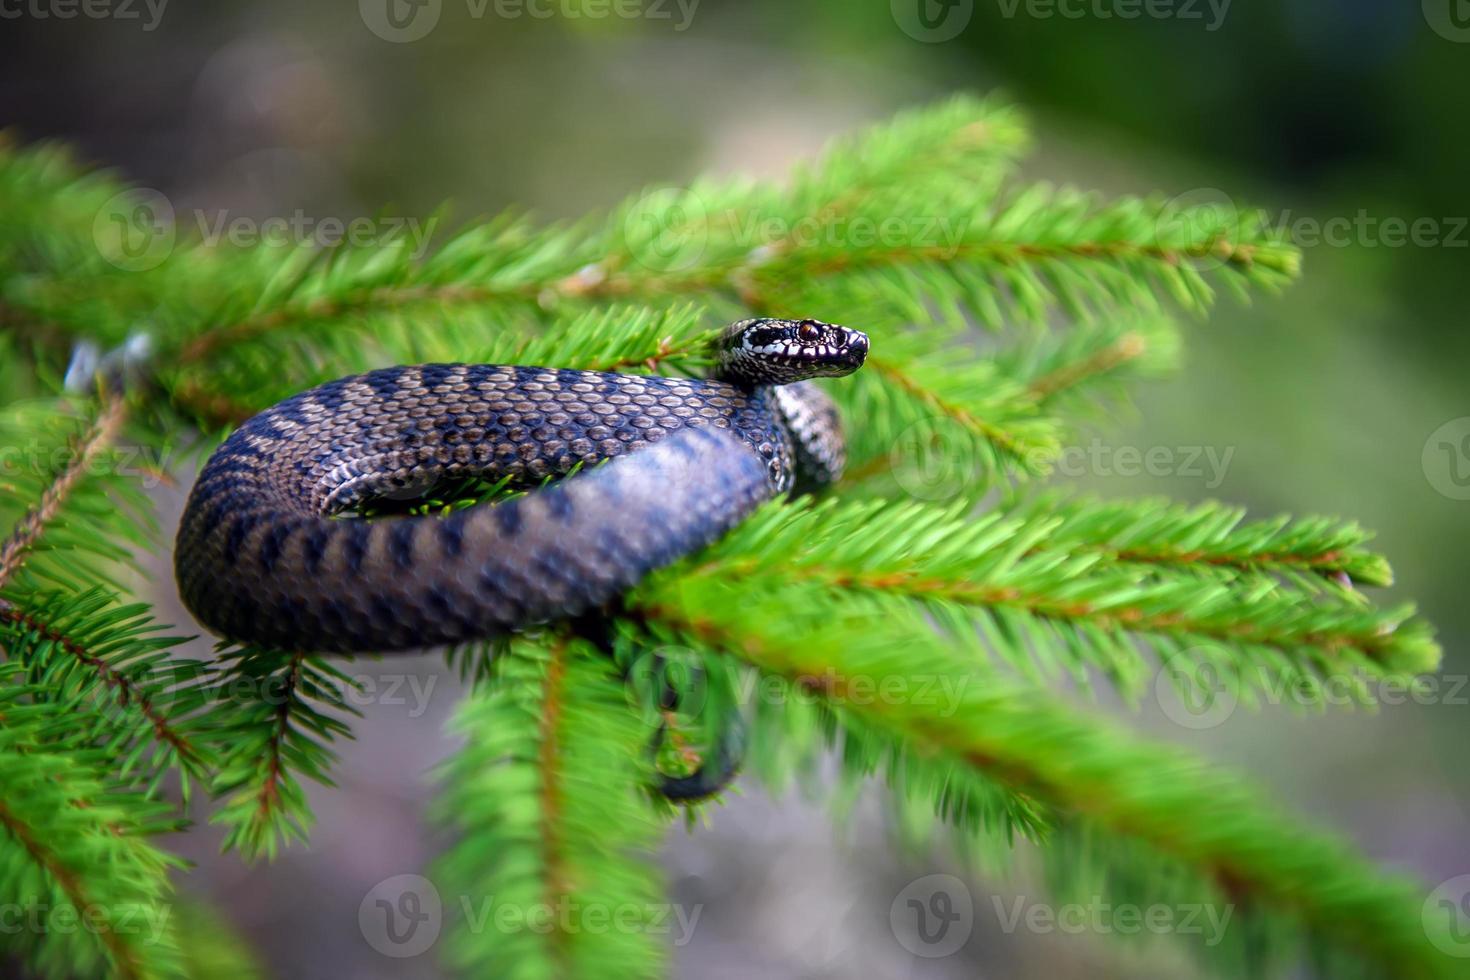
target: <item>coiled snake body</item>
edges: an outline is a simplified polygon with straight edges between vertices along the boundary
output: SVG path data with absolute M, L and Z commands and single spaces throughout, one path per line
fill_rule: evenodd
M 174 558 L 180 595 L 198 621 L 230 640 L 322 652 L 392 651 L 463 641 L 578 615 L 609 601 L 649 573 L 715 540 L 776 494 L 817 488 L 840 475 L 845 453 L 835 407 L 808 378 L 849 374 L 863 364 L 868 345 L 865 334 L 817 321 L 760 319 L 735 323 L 721 334 L 715 378 L 699 380 L 529 367 L 445 363 L 391 368 L 334 381 L 281 402 L 245 423 L 210 457 L 191 493 L 179 531 Z M 444 478 L 478 476 L 531 489 L 524 496 L 435 516 L 403 516 L 367 521 L 336 516 L 378 496 L 417 496 Z M 612 461 L 543 487 L 544 480 L 605 459 Z

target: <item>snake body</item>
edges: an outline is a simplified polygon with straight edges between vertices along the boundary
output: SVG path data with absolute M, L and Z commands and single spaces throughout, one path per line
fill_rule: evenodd
M 861 366 L 869 344 L 864 334 L 817 321 L 760 319 L 732 324 L 720 336 L 715 377 L 690 379 L 523 366 L 436 364 L 389 368 L 330 382 L 270 407 L 238 428 L 205 464 L 187 502 L 174 553 L 180 596 L 199 622 L 231 641 L 322 652 L 394 651 L 465 641 L 578 615 L 611 600 L 650 572 L 707 545 L 777 494 L 818 488 L 839 476 L 844 459 L 841 429 L 831 400 L 805 379 L 847 374 Z M 377 497 L 418 497 L 445 478 L 509 479 L 525 495 L 440 515 L 353 519 L 346 513 Z

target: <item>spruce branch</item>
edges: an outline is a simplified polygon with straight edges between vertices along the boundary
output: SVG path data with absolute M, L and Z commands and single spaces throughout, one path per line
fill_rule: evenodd
M 82 745 L 56 742 L 53 733 L 66 724 L 64 708 L 45 702 L 46 691 L 27 684 L 17 665 L 0 666 L 0 784 L 6 788 L 0 800 L 0 893 L 25 906 L 28 927 L 4 932 L 3 944 L 22 955 L 40 974 L 49 977 L 109 974 L 128 978 L 179 977 L 176 941 L 168 922 L 171 871 L 183 862 L 153 847 L 146 839 L 168 826 L 160 823 L 168 807 L 116 786 L 109 775 L 110 761 L 105 753 Z M 77 929 L 81 920 L 94 928 Z
M 180 788 L 187 799 L 191 779 L 205 779 L 213 754 L 204 721 L 196 715 L 203 703 L 201 684 L 208 671 L 202 662 L 171 656 L 180 639 L 161 635 L 142 604 L 122 605 L 106 591 L 96 590 L 76 596 L 56 592 L 31 596 L 26 607 L 0 605 L 0 651 L 11 662 L 24 668 L 38 690 L 44 690 L 46 702 L 66 708 L 69 724 L 86 735 L 87 740 L 112 754 L 119 777 L 135 779 L 152 793 L 165 772 L 175 767 L 182 777 Z
M 1017 841 L 1040 847 L 1056 888 L 1240 906 L 1240 924 L 1210 957 L 1221 972 L 1247 974 L 1306 957 L 1327 975 L 1437 976 L 1411 890 L 1263 804 L 1229 775 L 1081 718 L 1041 684 L 1101 674 L 1132 698 L 1159 672 L 1208 663 L 1249 703 L 1285 684 L 1308 696 L 1339 680 L 1370 701 L 1374 681 L 1430 669 L 1440 656 L 1431 631 L 1408 607 L 1382 609 L 1358 589 L 1391 581 L 1357 525 L 1321 518 L 1247 522 L 1235 508 L 1024 497 L 1007 479 L 1044 471 L 1077 422 L 1174 362 L 1179 333 L 1168 308 L 1203 313 L 1219 290 L 1275 289 L 1296 276 L 1300 257 L 1258 214 L 1015 183 L 1012 164 L 1027 142 L 1020 116 L 999 102 L 958 98 L 836 144 L 783 185 L 721 180 L 643 192 L 589 221 L 545 227 L 513 214 L 465 228 L 422 255 L 405 234 L 368 247 L 210 246 L 170 230 L 155 263 L 132 262 L 129 216 L 156 214 L 157 198 L 80 168 L 57 148 L 0 147 L 0 329 L 30 331 L 23 346 L 0 333 L 1 383 L 9 363 L 33 362 L 44 376 L 79 338 L 110 346 L 141 330 L 156 344 L 155 373 L 128 402 L 59 400 L 48 381 L 23 380 L 32 401 L 0 406 L 0 444 L 38 446 L 37 463 L 5 470 L 0 549 L 0 883 L 42 881 L 41 898 L 162 901 L 169 863 L 144 838 L 178 822 L 158 797 L 164 775 L 210 778 L 229 846 L 252 858 L 304 837 L 311 820 L 302 780 L 329 782 L 333 742 L 348 735 L 345 675 L 305 652 L 229 649 L 212 668 L 185 659 L 118 579 L 151 528 L 139 484 L 111 455 L 125 438 L 158 451 L 192 423 L 215 431 L 313 383 L 389 363 L 459 360 L 700 376 L 708 372 L 715 322 L 750 315 L 814 315 L 869 330 L 875 350 L 865 370 L 830 387 L 848 419 L 850 470 L 835 502 L 770 505 L 712 548 L 644 581 L 609 621 L 618 667 L 630 676 L 683 650 L 706 687 L 668 709 L 660 683 L 635 704 L 604 655 L 558 632 L 494 641 L 458 660 L 476 687 L 455 720 L 467 743 L 445 769 L 439 814 L 460 838 L 434 872 L 452 894 L 484 899 L 447 945 L 455 966 L 496 975 L 658 975 L 666 956 L 645 917 L 609 935 L 574 929 L 561 917 L 657 903 L 650 858 L 669 808 L 649 801 L 651 736 L 663 723 L 670 742 L 698 723 L 706 736 L 748 715 L 751 768 L 779 788 L 839 753 L 838 801 L 881 778 L 909 837 L 948 824 L 963 847 L 999 865 Z M 197 974 L 198 949 L 116 947 L 61 952 L 45 937 L 19 953 L 45 973 L 86 976 L 99 963 L 138 975 Z M 964 477 L 950 507 L 885 501 L 897 489 L 926 498 L 933 464 Z M 1001 501 L 977 516 L 975 504 L 999 485 Z
M 581 643 L 552 636 L 518 640 L 460 709 L 453 726 L 467 741 L 442 774 L 443 791 L 436 808 L 442 822 L 456 829 L 461 837 L 435 867 L 442 891 L 468 897 L 481 926 L 466 921 L 450 936 L 447 956 L 456 969 L 497 976 L 660 976 L 664 969 L 662 900 L 656 873 L 647 863 L 663 829 L 644 799 L 652 771 L 645 751 L 652 733 L 629 708 L 626 695 L 605 657 Z M 618 923 L 608 931 L 588 927 L 595 922 Z
M 0 543 L 0 587 L 4 586 L 19 566 L 24 552 L 30 549 L 40 535 L 44 525 L 54 519 L 71 491 L 84 476 L 94 460 L 116 436 L 124 418 L 125 403 L 119 396 L 104 396 L 99 414 L 72 457 L 45 487 L 38 502 L 26 512 L 6 539 Z
M 341 716 L 361 714 L 345 698 L 352 679 L 318 656 L 239 647 L 224 654 L 208 696 L 214 705 L 210 713 L 224 752 L 210 790 L 224 801 L 210 819 L 226 827 L 225 849 L 238 849 L 245 857 L 273 859 L 280 846 L 293 840 L 304 841 L 313 818 L 299 777 L 332 786 L 328 771 L 336 757 L 330 746 L 339 738 L 350 737 L 350 729 Z
M 1062 520 L 1049 537 L 1049 547 L 1104 555 L 1113 561 L 1149 567 L 1160 572 L 1175 570 L 1219 575 L 1232 582 L 1274 575 L 1307 592 L 1330 590 L 1339 598 L 1362 600 L 1355 586 L 1391 586 L 1392 573 L 1386 560 L 1364 548 L 1372 535 L 1357 524 L 1324 517 L 1277 518 L 1247 522 L 1245 509 L 1210 503 L 1187 507 L 1161 499 L 1112 502 L 1044 495 L 1024 506 L 1025 513 Z
M 1207 507 L 1182 520 L 1178 512 L 1150 522 L 1147 508 L 1099 512 L 1121 536 L 1130 528 L 1119 516 L 1134 518 L 1133 528 L 1154 529 L 1153 548 L 1171 540 L 1177 549 L 1174 575 L 1160 562 L 1140 563 L 1127 551 L 1107 562 L 1104 551 L 1074 547 L 1088 510 L 1053 517 L 1045 507 L 1018 517 L 999 512 L 968 521 L 958 508 L 876 502 L 768 508 L 712 547 L 683 572 L 686 580 L 724 584 L 770 609 L 798 614 L 803 603 L 833 604 L 854 593 L 918 604 L 949 625 L 955 642 L 998 656 L 1035 677 L 1037 668 L 1098 667 L 1126 693 L 1136 695 L 1154 673 L 1142 652 L 1150 647 L 1165 665 L 1207 661 L 1223 666 L 1242 696 L 1287 684 L 1313 691 L 1324 677 L 1349 680 L 1411 675 L 1433 668 L 1440 656 L 1431 631 L 1407 606 L 1381 610 L 1330 593 L 1311 597 L 1274 582 L 1237 582 L 1178 572 L 1199 559 L 1182 549 L 1211 545 L 1222 560 L 1233 548 L 1258 547 L 1263 557 L 1337 550 L 1356 568 L 1382 567 L 1382 560 L 1355 549 L 1362 532 L 1318 521 L 1246 525 L 1236 532 Z M 1219 531 L 1211 542 L 1196 533 L 1201 522 Z M 1095 544 L 1109 539 L 1089 533 L 1086 540 Z
M 191 778 L 201 778 L 209 753 L 182 718 L 198 707 L 192 691 L 204 665 L 169 656 L 180 639 L 160 637 L 142 605 L 122 605 L 115 594 L 86 583 L 89 570 L 108 581 L 111 566 L 130 558 L 129 549 L 115 543 L 135 535 L 141 503 L 108 454 L 123 425 L 127 406 L 120 394 L 104 391 L 80 437 L 70 438 L 74 421 L 51 400 L 8 406 L 0 419 L 0 432 L 14 448 L 5 472 L 16 503 L 35 500 L 21 512 L 0 551 L 0 634 L 5 658 L 23 666 L 36 683 L 45 683 L 49 700 L 68 707 L 68 720 L 93 743 L 116 753 L 117 775 L 153 793 L 166 771 L 178 770 L 187 797 Z M 89 555 L 101 561 L 90 569 L 82 557 Z
M 1299 922 L 1314 951 L 1335 946 L 1351 948 L 1377 965 L 1379 976 L 1449 976 L 1445 963 L 1425 944 L 1415 890 L 1405 882 L 1382 878 L 1338 842 L 1302 831 L 1297 822 L 1274 811 L 1232 777 L 1172 749 L 1139 744 L 1103 725 L 992 678 L 959 686 L 955 711 L 939 713 L 909 697 L 864 697 L 857 692 L 874 684 L 905 682 L 912 691 L 923 676 L 975 677 L 975 672 L 913 614 L 895 626 L 894 610 L 853 606 L 838 620 L 830 606 L 804 616 L 788 608 L 755 610 L 748 594 L 731 602 L 727 583 L 720 583 L 724 601 L 713 601 L 708 587 L 672 576 L 643 590 L 636 608 L 670 630 L 717 647 L 840 704 L 849 704 L 893 736 L 984 772 L 1031 797 L 1208 875 L 1217 902 L 1257 906 Z M 1257 961 L 1281 955 L 1275 949 L 1254 951 Z
M 48 397 L 9 404 L 0 409 L 0 444 L 9 448 L 0 470 L 0 481 L 7 492 L 0 500 L 0 521 L 12 527 L 0 551 L 1 589 L 13 602 L 34 589 L 53 587 L 83 592 L 98 579 L 121 589 L 116 573 L 131 560 L 133 548 L 148 543 L 151 524 L 148 507 L 140 487 L 124 472 L 134 453 L 113 450 L 128 409 L 119 397 L 106 397 L 95 403 Z
M 1095 398 L 1100 391 L 1120 395 L 1129 385 L 1173 371 L 1177 365 L 1180 339 L 1178 327 L 1171 318 L 1128 316 L 1044 333 L 1003 348 L 994 358 L 1004 372 L 1024 382 L 1043 410 L 1061 412 L 1071 408 L 1081 396 Z
M 239 413 L 223 407 L 255 395 L 258 380 L 279 382 L 281 345 L 303 344 L 308 363 L 354 345 L 335 335 L 354 322 L 374 340 L 405 334 L 404 312 L 413 310 L 413 332 L 424 334 L 431 319 L 473 320 L 475 330 L 541 322 L 558 305 L 685 296 L 717 304 L 722 314 L 738 303 L 758 311 L 790 313 L 819 308 L 832 319 L 885 328 L 967 304 L 992 323 L 1004 318 L 1001 301 L 1028 320 L 1040 320 L 1053 305 L 1083 317 L 1093 310 L 1157 308 L 1153 284 L 1194 310 L 1209 303 L 1208 274 L 1232 275 L 1264 285 L 1278 285 L 1295 272 L 1295 252 L 1268 235 L 1256 214 L 1178 213 L 1163 201 L 1126 201 L 1104 206 L 1088 194 L 1040 189 L 1002 195 L 997 180 L 1021 142 L 1014 112 L 993 102 L 957 99 L 839 144 L 782 192 L 761 185 L 701 183 L 685 191 L 643 193 L 598 224 L 540 230 L 511 217 L 468 229 L 420 260 L 401 238 L 367 249 L 256 248 L 240 254 L 183 243 L 140 285 L 161 291 L 145 314 L 178 367 L 167 382 L 184 406 L 212 422 Z M 31 164 L 23 152 L 0 171 L 0 202 L 16 182 L 34 196 L 36 188 L 6 176 Z M 75 311 L 75 296 L 62 303 L 36 303 L 42 313 Z M 29 276 L 19 301 L 45 284 L 45 276 Z M 227 392 L 205 382 L 222 377 L 236 378 Z M 1221 270 L 1196 269 L 1192 262 L 1221 263 Z M 271 356 L 251 352 L 267 342 Z M 49 192 L 66 196 L 64 181 Z M 940 219 L 950 222 L 938 242 Z

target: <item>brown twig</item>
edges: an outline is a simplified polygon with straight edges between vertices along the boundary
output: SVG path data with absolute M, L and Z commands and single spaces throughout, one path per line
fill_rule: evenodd
M 1146 341 L 1140 333 L 1129 332 L 1110 345 L 1075 363 L 1065 365 L 1032 381 L 1028 387 L 1031 393 L 1042 401 L 1098 375 L 1102 374 L 1143 355 L 1147 349 Z
M 564 705 L 568 645 L 565 639 L 560 639 L 552 648 L 545 681 L 539 733 L 538 769 L 541 781 L 541 818 L 539 822 L 543 857 L 546 868 L 547 908 L 559 908 L 558 897 L 566 889 L 565 870 L 562 865 L 562 844 L 558 832 L 562 800 L 561 788 L 554 775 L 558 770 L 560 746 L 558 736 Z
M 93 653 L 72 637 L 37 618 L 33 614 L 12 606 L 0 604 L 0 620 L 18 625 L 45 638 L 95 672 L 106 688 L 115 692 L 118 705 L 134 704 L 151 725 L 156 736 L 174 749 L 183 761 L 198 762 L 202 759 L 194 745 L 171 725 L 168 717 L 157 709 L 147 694 L 100 656 Z
M 0 586 L 4 585 L 22 564 L 24 555 L 38 540 L 46 524 L 54 518 L 70 493 L 85 475 L 96 456 L 107 448 L 119 430 L 126 416 L 125 401 L 118 395 L 105 395 L 98 417 L 86 434 L 73 457 L 44 490 L 40 500 L 25 513 L 0 547 Z
M 256 809 L 256 823 L 260 824 L 266 821 L 279 799 L 279 784 L 283 773 L 282 756 L 282 747 L 290 726 L 292 699 L 296 688 L 299 683 L 305 654 L 298 652 L 292 655 L 289 669 L 276 711 L 276 723 L 266 750 L 267 778 L 260 790 Z
M 92 910 L 100 907 L 90 899 L 79 877 L 45 846 L 28 825 L 19 819 L 0 796 L 0 824 L 31 857 L 34 862 L 41 867 L 56 881 L 76 910 Z M 122 940 L 120 930 L 108 928 L 104 924 L 102 928 L 90 930 L 110 952 L 119 976 L 128 979 L 141 977 L 142 973 L 134 952 Z

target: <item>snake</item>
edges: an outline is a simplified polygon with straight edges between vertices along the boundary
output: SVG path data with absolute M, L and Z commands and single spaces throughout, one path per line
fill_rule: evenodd
M 389 367 L 331 381 L 281 401 L 238 426 L 206 461 L 186 501 L 175 544 L 175 574 L 181 600 L 198 622 L 227 641 L 293 650 L 344 654 L 409 650 L 479 640 L 576 617 L 610 603 L 651 573 L 714 542 L 774 497 L 820 491 L 841 477 L 846 445 L 836 404 L 814 379 L 849 375 L 863 365 L 870 344 L 866 333 L 815 319 L 755 318 L 733 323 L 716 333 L 710 377 L 694 378 L 515 365 L 451 363 Z M 510 498 L 438 513 L 361 518 L 362 508 L 374 500 L 419 498 L 455 478 L 479 478 L 524 491 Z

